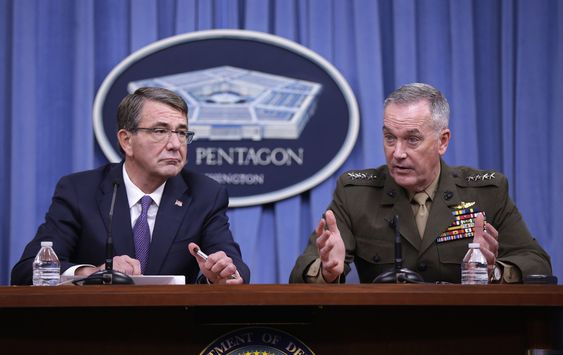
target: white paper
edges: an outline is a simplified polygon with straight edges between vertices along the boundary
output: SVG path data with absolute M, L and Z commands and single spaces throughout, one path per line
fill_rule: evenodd
M 135 285 L 185 285 L 185 275 L 134 275 L 136 276 L 131 276 L 133 280 Z
M 130 275 L 135 285 L 185 285 L 185 275 Z M 76 280 L 81 280 L 85 278 L 84 276 L 73 276 L 61 275 L 61 283 L 59 283 L 63 285 L 70 284 Z

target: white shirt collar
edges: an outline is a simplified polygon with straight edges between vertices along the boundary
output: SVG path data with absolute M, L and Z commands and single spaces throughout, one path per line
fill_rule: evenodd
M 139 202 L 142 197 L 147 195 L 133 183 L 127 173 L 124 163 L 122 169 L 123 174 L 124 182 L 128 199 L 129 207 L 130 208 Z M 156 190 L 149 194 L 148 194 L 156 205 L 159 207 L 166 181 L 159 186 Z

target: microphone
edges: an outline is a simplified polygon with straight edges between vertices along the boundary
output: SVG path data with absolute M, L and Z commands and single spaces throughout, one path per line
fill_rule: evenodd
M 113 284 L 134 284 L 133 279 L 129 276 L 123 273 L 113 270 L 113 249 L 112 226 L 113 215 L 115 202 L 117 193 L 117 189 L 119 185 L 119 181 L 113 181 L 113 191 L 109 214 L 109 222 L 108 233 L 106 241 L 106 251 L 105 270 L 99 271 L 83 279 L 76 281 L 76 284 L 90 285 Z
M 399 216 L 395 215 L 392 222 L 390 223 L 394 229 L 394 234 L 395 238 L 394 242 L 395 264 L 393 269 L 382 273 L 373 280 L 373 283 L 424 283 L 423 278 L 416 272 L 406 268 L 403 268 L 402 263 L 403 262 L 402 255 L 402 249 L 400 232 L 399 227 Z

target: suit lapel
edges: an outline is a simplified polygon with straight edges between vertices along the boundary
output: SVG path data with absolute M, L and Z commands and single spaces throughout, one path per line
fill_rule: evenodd
M 114 247 L 114 255 L 128 255 L 134 258 L 134 246 L 132 234 L 131 221 L 127 197 L 122 174 L 122 163 L 111 167 L 109 172 L 100 185 L 100 192 L 97 197 L 98 208 L 102 218 L 105 222 L 106 232 L 106 239 L 109 228 L 109 213 L 113 191 L 113 185 L 115 181 L 119 183 L 117 191 L 112 224 L 112 235 Z
M 173 241 L 189 207 L 190 199 L 187 193 L 188 187 L 180 174 L 175 177 L 168 179 L 163 194 L 156 218 L 152 238 L 149 254 L 148 264 L 145 273 L 148 274 L 158 274 L 164 262 Z
M 126 188 L 122 182 L 118 188 L 113 218 L 113 235 L 115 255 L 127 255 L 135 259 L 135 251 L 133 235 L 131 223 L 131 217 Z
M 113 194 L 113 186 L 114 182 L 118 182 L 117 194 L 115 200 L 115 204 L 113 213 L 112 232 L 113 245 L 114 255 L 124 255 L 135 256 L 135 249 L 133 245 L 133 233 L 131 229 L 131 216 L 129 212 L 129 204 L 127 200 L 127 195 L 123 181 L 123 176 L 122 172 L 123 164 L 116 164 L 110 168 L 110 170 L 100 185 L 100 192 L 97 196 L 98 209 L 102 218 L 106 222 L 104 223 L 106 235 L 103 238 L 107 238 L 109 222 L 109 212 L 111 205 L 111 201 Z

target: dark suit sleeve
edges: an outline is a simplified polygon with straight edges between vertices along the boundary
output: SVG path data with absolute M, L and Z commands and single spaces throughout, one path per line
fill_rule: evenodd
M 230 230 L 228 218 L 226 213 L 228 206 L 228 195 L 224 187 L 220 186 L 214 199 L 214 203 L 208 214 L 204 224 L 199 246 L 209 254 L 220 251 L 224 252 L 232 259 L 245 283 L 250 283 L 250 271 L 248 266 L 244 263 L 239 245 L 235 242 Z
M 71 178 L 63 177 L 58 183 L 54 193 L 50 207 L 46 215 L 44 223 L 39 227 L 34 239 L 27 244 L 20 259 L 15 265 L 12 270 L 11 277 L 11 284 L 16 285 L 28 285 L 32 284 L 32 263 L 40 247 L 41 241 L 53 241 L 54 250 L 61 261 L 61 273 L 74 264 L 68 263 L 68 258 L 75 245 L 79 232 L 81 223 L 77 211 L 77 196 L 71 182 Z

